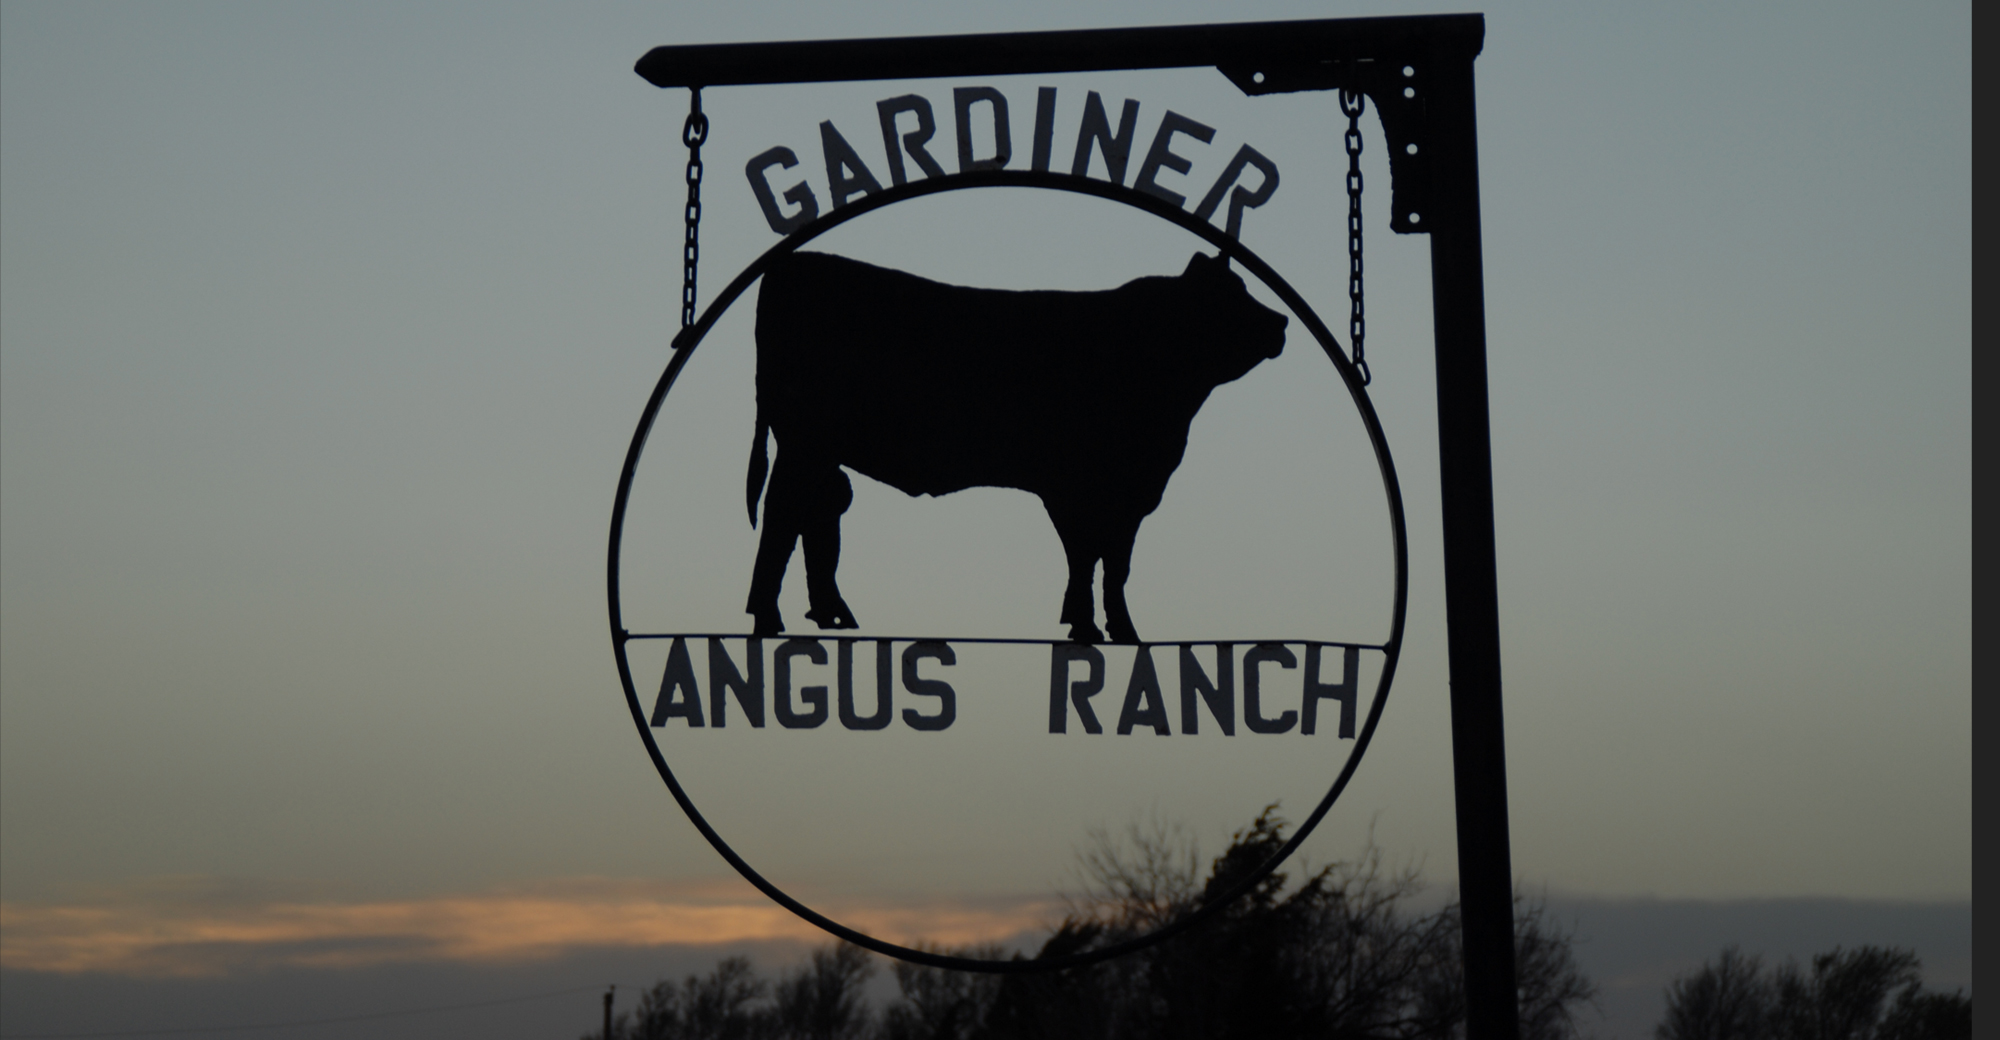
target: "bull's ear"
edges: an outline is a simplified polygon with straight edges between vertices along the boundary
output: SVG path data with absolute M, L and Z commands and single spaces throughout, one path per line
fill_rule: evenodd
M 1192 256 L 1189 264 L 1183 272 L 1183 276 L 1194 275 L 1214 266 L 1218 259 L 1196 251 Z

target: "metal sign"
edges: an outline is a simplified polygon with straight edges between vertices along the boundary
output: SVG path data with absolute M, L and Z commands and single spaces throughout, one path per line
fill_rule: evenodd
M 1239 240 L 1244 211 L 1263 205 L 1279 182 L 1277 166 L 1246 145 L 1195 205 L 1158 179 L 1189 168 L 1176 146 L 1209 139 L 1210 127 L 1170 111 L 1128 185 L 1134 101 L 1117 118 L 1091 93 L 1068 174 L 1053 155 L 1053 88 L 1039 91 L 1026 168 L 1016 168 L 1005 93 L 974 83 L 953 89 L 958 171 L 942 169 L 940 122 L 927 98 L 903 94 L 880 102 L 885 164 L 876 168 L 829 121 L 821 124 L 827 207 L 806 182 L 784 183 L 799 153 L 781 145 L 751 156 L 744 170 L 766 222 L 783 236 L 698 310 L 694 299 L 703 144 L 709 136 L 699 91 L 721 85 L 1215 66 L 1246 94 L 1340 89 L 1352 164 L 1362 97 L 1375 103 L 1391 152 L 1393 230 L 1432 234 L 1456 744 L 1460 753 L 1461 866 L 1474 1035 L 1512 1033 L 1511 908 L 1491 909 L 1494 866 L 1506 882 L 1504 772 L 1499 771 L 1497 635 L 1490 635 L 1491 539 L 1470 69 L 1483 29 L 1478 15 L 998 36 L 656 48 L 638 68 L 655 85 L 693 89 L 683 327 L 630 442 L 614 505 L 606 579 L 614 650 L 629 709 L 655 767 L 686 815 L 732 866 L 774 900 L 830 932 L 885 954 L 943 967 L 989 971 L 1047 970 L 1127 954 L 1193 925 L 1260 881 L 1305 840 L 1348 783 L 1375 729 L 1401 653 L 1408 562 L 1400 489 L 1358 356 L 1361 326 L 1359 165 L 1350 166 L 1350 355 L 1294 286 Z M 935 734 L 975 725 L 1012 725 L 1020 742 L 1165 736 L 1236 740 L 1329 738 L 1345 752 L 1323 796 L 1283 849 L 1255 873 L 1175 925 L 1109 948 L 1041 960 L 978 960 L 901 946 L 825 916 L 762 875 L 702 813 L 661 743 L 723 728 Z M 1163 500 L 1205 400 L 1278 354 L 1302 330 L 1322 350 L 1365 429 L 1386 503 L 1395 579 L 1382 639 L 1319 633 L 1220 633 L 1147 643 L 1125 595 L 1135 537 Z M 633 539 L 658 537 L 628 525 L 637 473 L 672 391 L 719 322 L 755 286 L 756 414 L 744 496 L 750 523 L 763 525 L 747 574 L 747 624 L 698 630 L 654 629 L 629 613 L 624 556 Z M 866 627 L 839 587 L 843 516 L 853 497 L 851 471 L 916 497 L 998 486 L 1037 495 L 1062 544 L 1069 577 L 1047 639 Z M 1214 250 L 1120 286 L 1028 291 L 953 284 L 804 247 L 851 222 L 916 199 L 993 187 L 1063 193 L 1126 207 L 1176 226 Z M 982 654 L 1034 655 L 1041 680 L 1000 689 L 960 679 L 962 663 Z M 803 555 L 804 611 L 787 617 L 783 581 L 796 548 Z M 1466 831 L 1469 799 L 1482 799 L 1499 844 Z M 976 110 L 992 121 L 982 156 L 966 126 Z M 1282 304 L 1296 322 L 1251 297 L 1245 275 Z M 1094 149 L 1108 176 L 1088 175 Z
M 1012 970 L 1061 966 L 1053 962 L 970 961 L 892 944 L 823 916 L 763 877 L 705 817 L 673 770 L 656 730 L 728 726 L 732 708 L 753 728 L 772 720 L 781 728 L 945 730 L 971 709 L 946 677 L 968 644 L 1032 646 L 1046 669 L 1046 725 L 1017 738 L 1106 734 L 1199 735 L 1204 714 L 1218 736 L 1243 735 L 1319 734 L 1353 742 L 1321 799 L 1281 853 L 1237 886 L 1247 891 L 1305 840 L 1348 782 L 1376 727 L 1399 657 L 1407 594 L 1407 560 L 1402 503 L 1386 441 L 1355 367 L 1322 321 L 1292 286 L 1236 239 L 1154 196 L 1100 180 L 1031 171 L 992 170 L 913 181 L 817 218 L 793 231 L 732 281 L 681 339 L 635 430 L 614 508 L 609 579 L 616 652 L 630 707 L 656 768 L 689 818 L 732 865 L 772 898 L 836 935 L 887 954 L 945 966 Z M 802 248 L 839 225 L 898 202 L 944 192 L 1007 186 L 1065 191 L 1119 202 L 1182 226 L 1267 286 L 1297 315 L 1342 379 L 1366 427 L 1387 501 L 1396 572 L 1383 643 L 1263 637 L 1144 644 L 1123 601 L 1120 566 L 1183 451 L 1192 412 L 1138 407 L 1205 395 L 1207 378 L 1234 378 L 1282 345 L 1283 317 L 1252 302 L 1222 260 L 1196 253 L 1185 272 L 1135 293 L 962 293 Z M 829 639 L 786 627 L 777 607 L 779 579 L 796 542 L 805 547 L 811 623 L 834 631 L 858 625 L 834 584 L 840 513 L 851 493 L 840 463 L 907 490 L 937 494 L 1009 480 L 1041 495 L 1069 553 L 1072 580 L 1062 600 L 1069 639 L 1021 640 L 930 633 Z M 761 278 L 757 345 L 760 419 L 749 479 L 752 516 L 765 481 L 763 436 L 775 426 L 778 444 L 750 592 L 751 632 L 651 632 L 626 629 L 620 561 L 632 484 L 653 425 L 678 378 L 722 314 Z M 1145 324 L 1187 317 L 1169 304 L 1204 292 L 1223 299 L 1201 301 L 1221 321 L 1203 337 L 1153 357 L 1154 371 L 1080 372 L 1073 355 L 1098 344 L 1054 341 L 1007 360 L 1026 382 L 1101 385 L 1115 374 L 1139 390 L 1124 408 L 1061 398 L 1022 401 L 996 372 L 936 371 L 966 365 L 983 341 L 913 342 L 903 326 L 938 327 L 946 316 L 909 311 L 996 308 L 977 325 L 1015 343 L 1011 322 Z M 1143 442 L 1065 467 L 1050 463 L 1080 444 L 1102 444 L 1103 430 L 1063 428 L 1035 408 L 1063 414 L 1094 408 L 1082 421 L 1140 433 Z M 1090 580 L 1102 559 L 1110 640 L 1135 647 L 1110 667 L 1093 614 Z M 1192 920 L 1132 942 L 1063 959 L 1084 964 L 1139 949 L 1187 927 Z M 793 680 L 810 664 L 835 675 L 834 690 Z M 1378 677 L 1365 701 L 1356 681 L 1364 651 Z M 1265 694 L 1285 670 L 1298 673 L 1284 697 Z M 1162 455 L 1137 489 L 1124 474 Z M 801 350 L 818 350 L 826 368 L 801 367 Z M 1020 699 L 1021 690 L 986 690 L 982 697 Z M 1114 546 L 1091 539 L 1107 528 L 1123 540 Z M 856 414 L 874 411 L 894 417 L 869 425 Z M 1222 368 L 1192 376 L 1183 369 L 1198 362 Z M 1025 425 L 1054 440 L 1011 435 Z M 642 688 L 634 673 L 660 677 Z M 1212 901 L 1211 913 L 1239 893 Z

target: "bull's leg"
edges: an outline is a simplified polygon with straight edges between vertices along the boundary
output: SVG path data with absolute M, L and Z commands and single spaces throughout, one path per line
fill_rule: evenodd
M 794 548 L 801 536 L 804 518 L 809 515 L 812 496 L 809 478 L 811 468 L 801 464 L 796 454 L 783 452 L 783 445 L 766 490 L 763 505 L 763 530 L 753 569 L 753 577 L 746 610 L 753 618 L 753 635 L 774 637 L 785 628 L 779 607 L 781 585 Z
M 853 496 L 851 481 L 837 465 L 828 464 L 813 473 L 814 489 L 809 516 L 805 519 L 802 534 L 809 598 L 807 618 L 816 622 L 821 629 L 853 629 L 858 625 L 837 586 L 836 573 L 840 551 L 840 518 L 851 504 Z
M 1095 622 L 1095 606 L 1092 587 L 1097 558 L 1095 551 L 1074 549 L 1066 546 L 1069 569 L 1069 576 L 1060 621 L 1069 626 L 1068 639 L 1074 642 L 1094 644 L 1103 641 L 1103 634 Z
M 1139 522 L 1134 521 L 1129 525 L 1122 525 L 1110 535 L 1104 559 L 1104 598 L 1107 626 L 1111 640 L 1116 643 L 1135 644 L 1140 641 L 1128 609 L 1124 589 L 1130 570 L 1130 562 Z
M 753 569 L 753 578 L 746 610 L 753 618 L 753 634 L 757 636 L 775 636 L 784 630 L 784 624 L 778 602 L 781 583 L 798 536 L 797 530 L 781 521 L 778 510 L 770 508 L 767 500 L 763 531 Z
M 1069 626 L 1070 641 L 1095 644 L 1102 641 L 1104 635 L 1095 623 L 1095 607 L 1092 588 L 1093 578 L 1099 556 L 1098 543 L 1090 527 L 1067 510 L 1045 499 L 1051 518 L 1064 545 L 1069 574 L 1059 622 Z

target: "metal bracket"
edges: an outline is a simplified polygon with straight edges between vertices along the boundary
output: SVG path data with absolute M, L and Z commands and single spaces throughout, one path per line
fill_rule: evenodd
M 1363 59 L 1265 64 L 1223 64 L 1216 68 L 1247 95 L 1350 89 L 1362 91 L 1373 103 L 1387 140 L 1391 182 L 1391 230 L 1406 234 L 1428 233 L 1429 227 L 1422 223 L 1427 210 L 1429 183 L 1427 118 L 1428 92 L 1424 84 L 1424 63 L 1418 60 L 1402 61 Z

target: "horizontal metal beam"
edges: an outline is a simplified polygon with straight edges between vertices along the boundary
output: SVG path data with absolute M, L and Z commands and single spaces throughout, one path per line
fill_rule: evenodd
M 1008 75 L 1269 64 L 1275 67 L 1311 63 L 1430 55 L 1472 58 L 1483 45 L 1483 15 L 1461 14 L 916 37 L 664 46 L 649 51 L 634 68 L 641 77 L 661 88 Z

